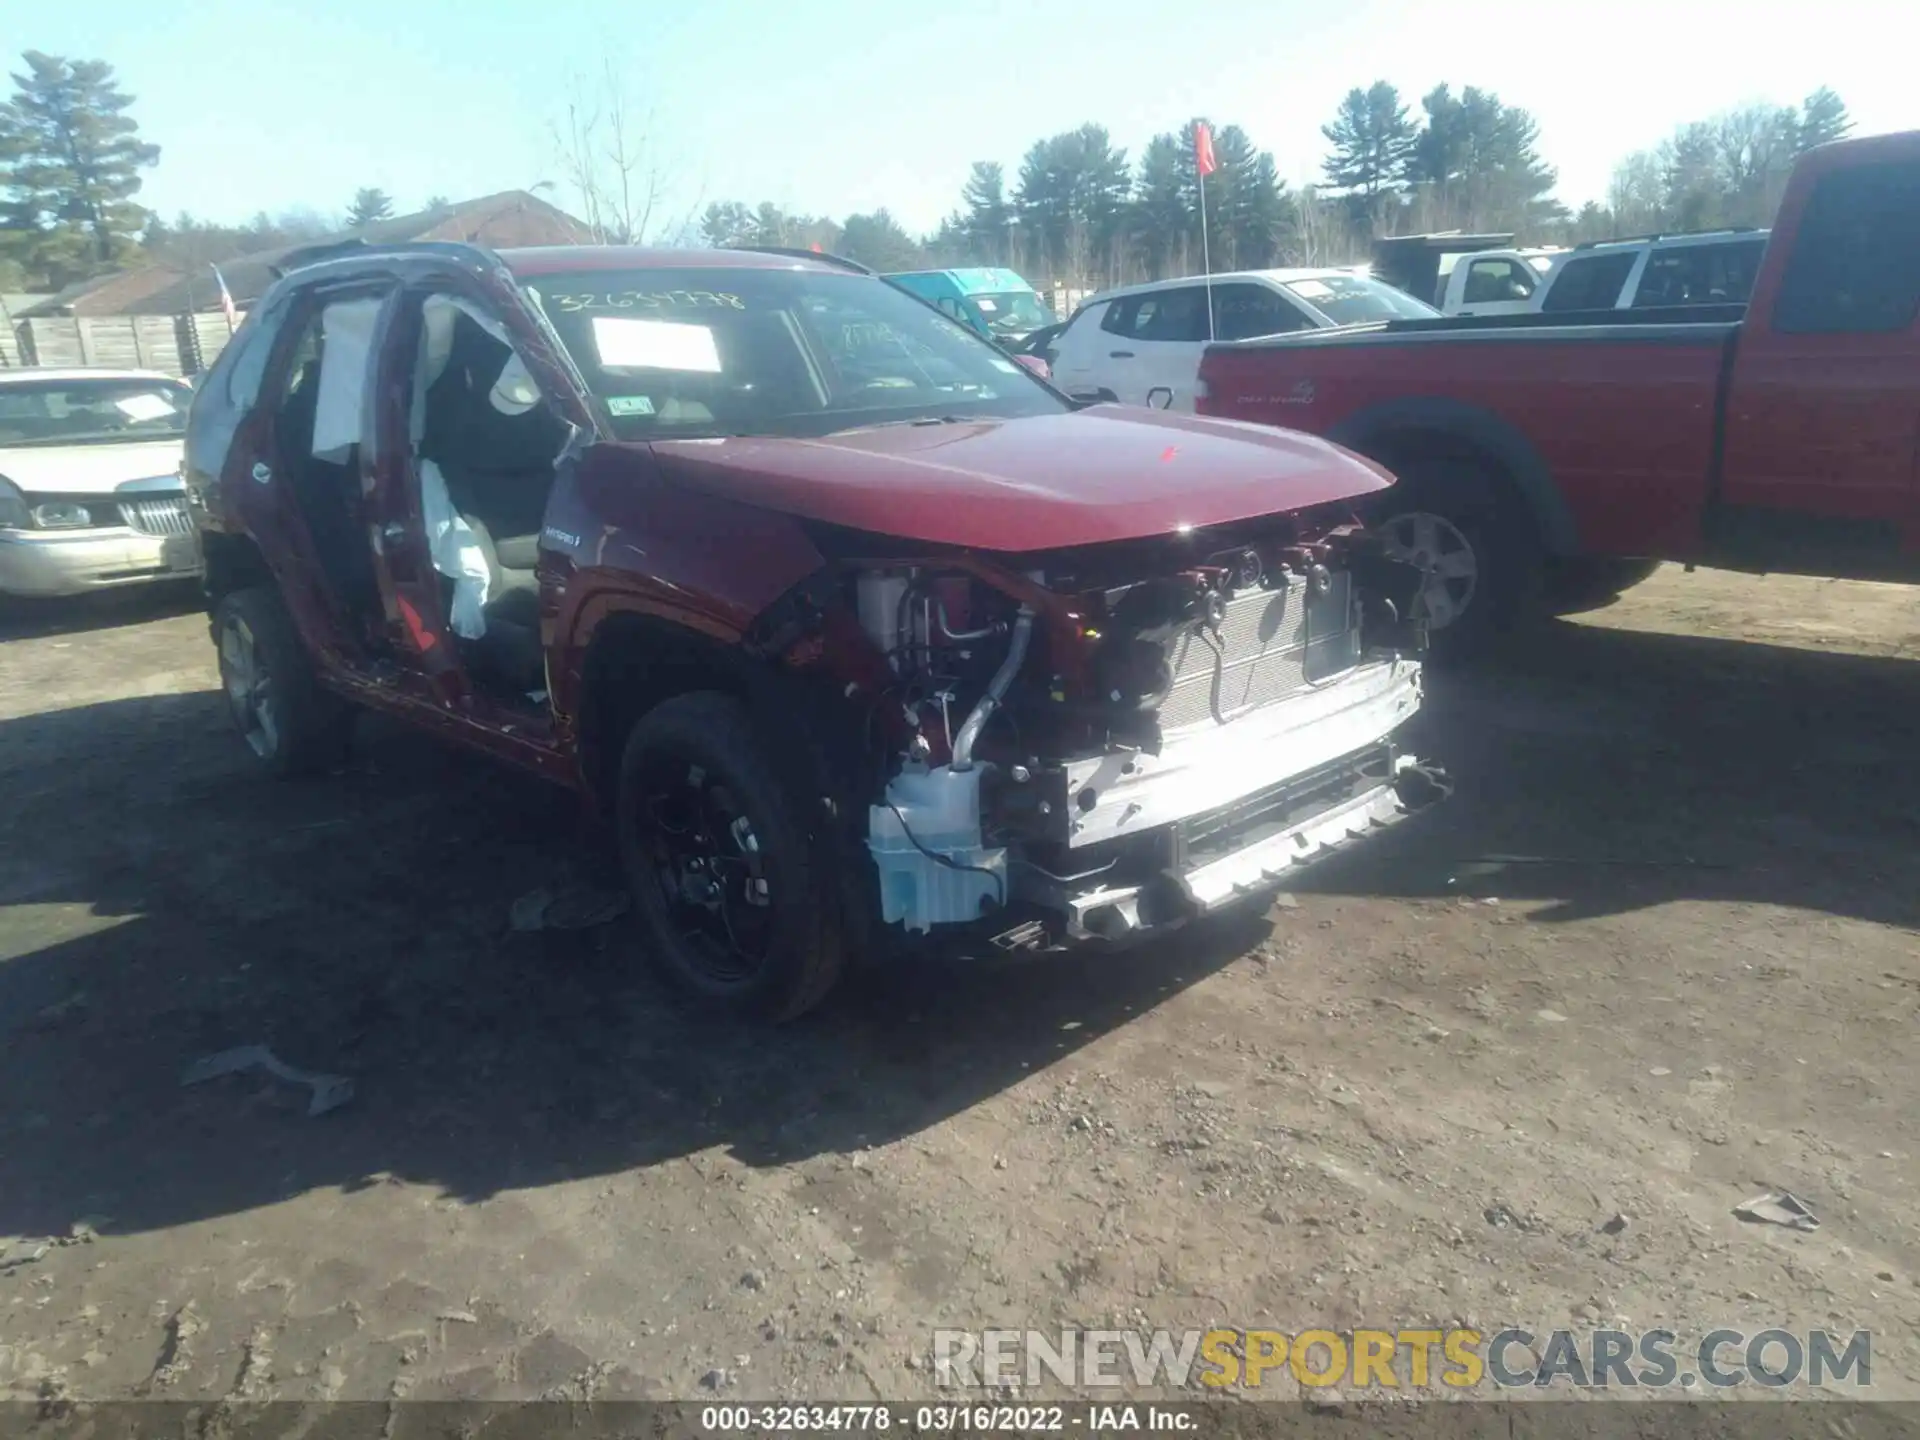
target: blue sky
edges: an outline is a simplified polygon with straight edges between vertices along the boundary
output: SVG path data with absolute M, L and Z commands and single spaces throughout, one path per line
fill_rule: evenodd
M 1824 82 L 1842 93 L 1864 132 L 1920 126 L 1920 94 L 1910 86 L 1912 23 L 1897 0 L 1837 0 L 1772 7 L 1718 0 L 1615 0 L 1607 5 L 1381 0 L 1214 0 L 1200 8 L 1147 0 L 910 5 L 853 0 L 541 0 L 331 0 L 298 6 L 272 0 L 89 0 L 57 6 L 20 2 L 8 31 L 12 46 L 109 60 L 138 99 L 135 115 L 164 153 L 141 198 L 161 211 L 232 221 L 301 205 L 338 213 L 362 184 L 387 189 L 406 211 L 436 192 L 459 198 L 563 178 L 552 133 L 576 79 L 594 82 L 610 61 L 650 127 L 672 214 L 687 215 L 715 199 L 767 200 L 836 217 L 884 205 L 912 229 L 929 229 L 954 206 L 972 160 L 1000 159 L 1011 174 L 1032 139 L 1094 119 L 1134 154 L 1148 137 L 1198 114 L 1243 125 L 1293 183 L 1313 179 L 1324 147 L 1318 131 L 1348 87 L 1386 77 L 1412 100 L 1436 83 L 1479 84 L 1534 112 L 1569 203 L 1602 195 L 1614 161 L 1685 121 L 1754 99 L 1794 101 Z

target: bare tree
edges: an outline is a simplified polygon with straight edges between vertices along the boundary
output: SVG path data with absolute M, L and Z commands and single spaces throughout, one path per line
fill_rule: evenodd
M 1345 204 L 1338 199 L 1325 195 L 1314 185 L 1303 186 L 1296 197 L 1293 232 L 1285 253 L 1292 262 L 1306 267 L 1359 263 L 1367 258 L 1371 242 L 1370 226 L 1362 234 Z
M 1724 204 L 1728 219 L 1737 224 L 1766 225 L 1780 202 L 1800 137 L 1799 114 L 1794 108 L 1755 103 L 1717 116 L 1714 123 L 1726 189 Z
M 670 182 L 654 154 L 649 138 L 651 115 L 636 117 L 623 82 L 609 59 L 597 85 L 576 77 L 563 126 L 555 126 L 554 135 L 563 174 L 578 198 L 583 218 L 597 244 L 644 244 L 661 229 L 659 213 Z
M 1615 234 L 1644 234 L 1660 228 L 1666 193 L 1665 169 L 1659 152 L 1643 150 L 1630 155 L 1616 166 L 1608 189 L 1607 208 L 1612 212 Z

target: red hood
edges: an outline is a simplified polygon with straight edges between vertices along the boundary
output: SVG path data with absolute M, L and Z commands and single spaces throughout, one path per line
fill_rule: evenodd
M 1384 471 L 1324 440 L 1269 427 L 1108 405 L 1077 412 L 1007 421 L 885 426 L 819 439 L 739 439 L 657 442 L 651 447 L 668 473 L 685 483 L 745 503 L 882 535 L 998 551 L 1030 551 L 1134 538 L 1291 511 L 1378 491 L 1391 483 Z

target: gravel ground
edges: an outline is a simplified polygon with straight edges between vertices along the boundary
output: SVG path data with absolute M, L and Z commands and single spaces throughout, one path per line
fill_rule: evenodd
M 9 840 L 0 854 L 0 1397 L 920 1397 L 936 1393 L 925 1355 L 935 1325 L 1397 1327 L 1419 1324 L 1872 1329 L 1876 1395 L 1920 1394 L 1920 1077 L 1911 1061 L 1920 1003 L 1920 603 L 1911 589 L 1665 570 L 1611 608 L 1557 626 L 1501 666 L 1436 679 L 1420 745 L 1454 770 L 1460 790 L 1440 815 L 1315 875 L 1268 913 L 1125 955 L 889 976 L 776 1033 L 724 1024 L 676 1008 L 637 963 L 629 920 L 582 933 L 511 933 L 511 900 L 582 869 L 568 798 L 397 729 L 369 724 L 348 770 L 320 784 L 276 786 L 251 774 L 219 704 L 203 618 L 167 598 L 16 613 L 0 651 L 0 757 Z M 251 1042 L 356 1085 L 349 1104 L 308 1119 L 304 1091 L 251 1075 L 180 1087 L 195 1058 Z M 1738 1222 L 1733 1205 L 1768 1187 L 1805 1198 L 1824 1222 L 1812 1235 Z

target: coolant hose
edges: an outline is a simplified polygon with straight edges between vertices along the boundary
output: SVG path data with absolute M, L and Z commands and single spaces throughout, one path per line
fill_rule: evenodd
M 1034 619 L 1034 610 L 1022 604 L 1012 631 L 1006 656 L 987 687 L 986 691 L 966 719 L 953 743 L 950 767 L 953 772 L 971 771 L 973 748 L 989 720 L 999 707 L 1026 655 Z

